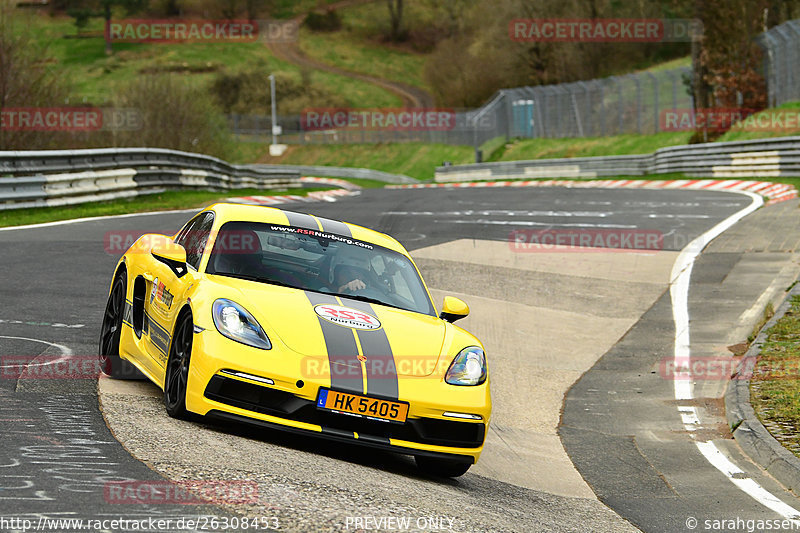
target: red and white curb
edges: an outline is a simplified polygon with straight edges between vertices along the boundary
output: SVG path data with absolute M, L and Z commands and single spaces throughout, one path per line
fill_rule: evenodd
M 308 183 L 320 185 L 329 185 L 341 188 L 336 190 L 316 191 L 310 192 L 306 195 L 284 195 L 262 196 L 254 196 L 231 198 L 227 199 L 228 202 L 261 205 L 273 205 L 297 202 L 313 202 L 322 201 L 335 202 L 338 198 L 360 194 L 359 191 L 361 187 L 345 180 L 332 178 L 310 177 L 301 177 L 300 181 L 304 183 Z
M 768 198 L 768 205 L 798 197 L 798 191 L 791 185 L 780 183 L 738 180 L 718 180 L 688 179 L 686 180 L 594 180 L 586 181 L 564 180 L 497 181 L 445 183 L 412 184 L 408 185 L 391 185 L 386 188 L 471 188 L 494 187 L 552 187 L 556 186 L 574 188 L 612 188 L 672 189 L 749 191 Z

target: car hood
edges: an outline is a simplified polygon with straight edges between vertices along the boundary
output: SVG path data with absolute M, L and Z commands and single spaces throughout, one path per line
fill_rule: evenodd
M 341 297 L 337 298 L 320 293 L 214 275 L 214 281 L 230 288 L 236 295 L 231 294 L 231 299 L 244 306 L 259 322 L 274 344 L 279 341 L 291 350 L 303 356 L 325 358 L 342 354 L 342 346 L 353 346 L 350 336 L 357 339 L 365 358 L 392 356 L 398 375 L 425 376 L 432 374 L 437 368 L 446 332 L 445 322 L 437 317 Z M 350 358 L 352 366 L 361 365 L 356 359 Z

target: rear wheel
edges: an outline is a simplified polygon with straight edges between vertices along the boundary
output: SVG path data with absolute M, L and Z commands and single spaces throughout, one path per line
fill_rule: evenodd
M 172 341 L 165 375 L 164 392 L 164 402 L 168 415 L 174 418 L 186 419 L 190 415 L 186 409 L 186 395 L 192 347 L 194 325 L 190 313 L 185 313 L 179 318 Z
M 115 278 L 109 298 L 105 309 L 99 342 L 99 353 L 101 370 L 106 375 L 116 379 L 142 379 L 142 375 L 132 364 L 122 359 L 119 354 L 120 340 L 125 307 L 127 285 L 126 276 L 123 271 Z
M 416 463 L 419 470 L 426 474 L 439 477 L 458 477 L 466 473 L 471 466 L 471 463 L 453 460 L 433 458 L 422 456 L 415 456 Z

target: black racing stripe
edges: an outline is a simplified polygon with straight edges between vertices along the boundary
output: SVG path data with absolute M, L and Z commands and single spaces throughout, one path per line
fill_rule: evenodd
M 155 347 L 165 355 L 167 355 L 168 348 L 168 344 L 169 340 L 165 338 L 162 338 L 161 334 L 155 329 L 151 331 L 149 336 Z
M 352 234 L 348 226 L 342 222 L 319 217 L 316 218 L 320 222 L 323 231 L 339 235 L 348 237 L 352 237 Z
M 367 395 L 376 396 L 391 399 L 397 399 L 399 395 L 397 370 L 391 347 L 384 329 L 382 327 L 377 330 L 356 330 L 363 355 L 367 358 L 365 365 L 367 376 Z M 376 317 L 375 309 L 368 303 L 360 301 L 342 298 L 343 304 Z
M 149 337 L 155 346 L 166 355 L 168 354 L 170 340 L 171 336 L 168 331 L 159 324 L 145 312 L 148 324 L 152 327 L 149 333 Z
M 337 325 L 318 316 L 318 320 L 322 330 L 328 354 L 331 376 L 331 387 L 336 390 L 353 393 L 360 395 L 364 393 L 362 368 L 358 356 L 358 349 L 351 329 Z M 307 291 L 306 295 L 313 306 L 324 304 L 339 305 L 337 300 L 333 296 Z
M 147 318 L 150 325 L 157 329 L 162 333 L 168 338 L 172 337 L 171 336 L 170 333 L 155 320 L 154 320 L 152 316 L 150 316 L 145 310 L 145 315 Z
M 314 217 L 310 215 L 288 211 L 283 211 L 289 222 L 290 226 L 299 227 L 319 231 L 319 227 Z

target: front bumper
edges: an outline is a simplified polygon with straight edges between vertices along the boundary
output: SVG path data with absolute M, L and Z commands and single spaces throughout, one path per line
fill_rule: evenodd
M 477 461 L 482 451 L 491 408 L 488 383 L 475 387 L 459 387 L 446 384 L 441 378 L 400 376 L 398 380 L 399 400 L 409 403 L 408 420 L 403 424 L 389 423 L 324 411 L 316 408 L 316 398 L 320 387 L 330 388 L 330 376 L 310 375 L 304 357 L 278 345 L 269 351 L 259 350 L 234 342 L 213 331 L 206 330 L 195 335 L 186 404 L 189 411 L 219 419 L 242 422 L 307 434 L 406 454 L 434 456 L 473 463 Z M 466 413 L 480 416 L 480 420 L 465 420 L 446 417 L 445 412 Z M 242 373 L 260 377 L 258 381 L 242 377 Z

